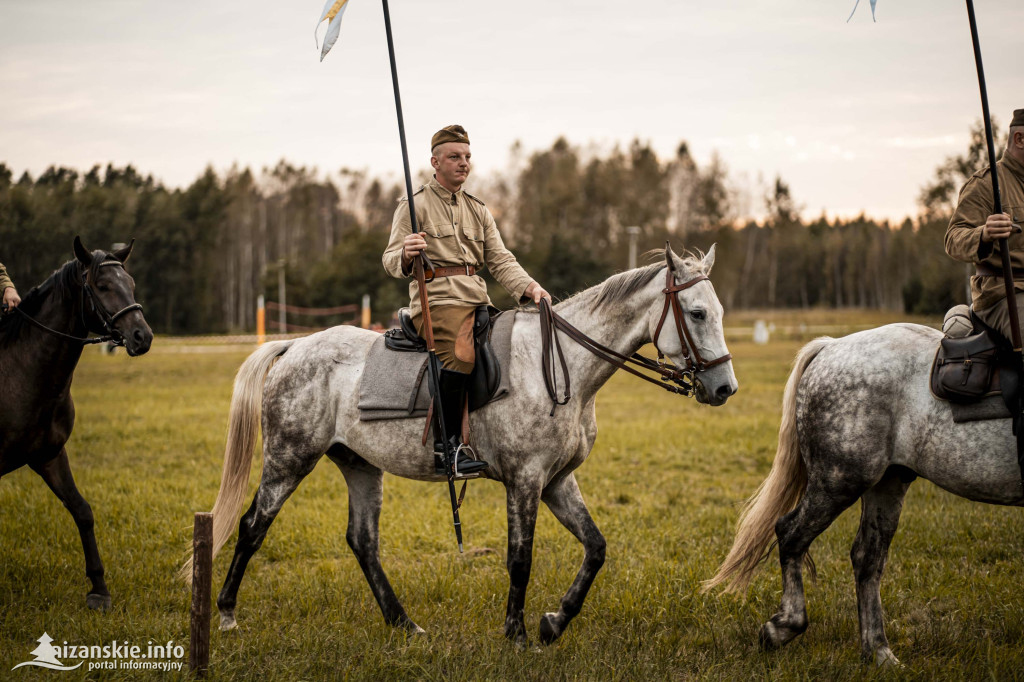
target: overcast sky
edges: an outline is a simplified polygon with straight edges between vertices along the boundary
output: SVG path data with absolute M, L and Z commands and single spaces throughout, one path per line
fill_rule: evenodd
M 969 126 L 981 115 L 965 3 L 952 0 L 879 0 L 875 24 L 866 0 L 847 24 L 853 0 L 586 1 L 394 0 L 391 7 L 404 109 L 414 169 L 428 167 L 430 134 L 456 121 L 470 130 L 477 175 L 508 167 L 512 142 L 520 139 L 526 152 L 547 148 L 560 134 L 579 146 L 595 143 L 606 149 L 638 137 L 651 143 L 665 160 L 684 139 L 700 164 L 717 149 L 737 183 L 757 192 L 758 181 L 781 175 L 808 216 L 867 214 L 895 219 L 915 213 L 918 190 L 945 156 L 964 150 Z M 115 0 L 0 0 L 0 162 L 37 174 L 51 163 L 86 169 L 97 163 L 131 164 L 171 186 L 188 185 L 208 163 L 222 171 L 234 163 L 259 168 L 283 159 L 333 172 L 344 166 L 398 177 L 402 170 L 380 2 L 350 0 L 338 44 L 322 64 L 314 42 L 314 25 L 322 9 L 322 0 L 251 0 L 247 2 Z M 978 0 L 977 9 L 992 109 L 1004 127 L 1013 109 L 1024 107 L 1024 70 L 1021 59 L 1024 1 Z

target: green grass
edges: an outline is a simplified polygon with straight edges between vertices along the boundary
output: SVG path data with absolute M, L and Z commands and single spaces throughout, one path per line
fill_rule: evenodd
M 1014 679 L 1024 675 L 1024 604 L 1020 558 L 1024 528 L 1019 511 L 970 503 L 920 480 L 910 490 L 882 586 L 889 642 L 907 668 L 880 673 L 860 664 L 855 594 L 848 556 L 860 509 L 855 504 L 812 547 L 820 581 L 808 585 L 809 630 L 780 652 L 762 653 L 756 648 L 756 631 L 777 606 L 780 583 L 775 555 L 745 597 L 700 594 L 699 582 L 711 576 L 730 545 L 739 506 L 765 476 L 772 462 L 783 385 L 799 341 L 774 342 L 764 347 L 741 341 L 730 343 L 741 390 L 724 408 L 710 408 L 659 391 L 626 375 L 616 375 L 598 397 L 599 438 L 593 454 L 576 475 L 592 513 L 608 540 L 608 558 L 580 615 L 555 646 L 518 651 L 501 637 L 506 594 L 504 493 L 498 483 L 472 482 L 463 517 L 468 552 L 459 557 L 452 535 L 446 487 L 386 477 L 381 529 L 383 563 L 410 616 L 429 633 L 414 639 L 388 628 L 344 539 L 347 499 L 343 477 L 325 458 L 289 501 L 251 564 L 238 598 L 239 630 L 212 634 L 212 679 L 449 679 L 456 680 L 639 679 Z M 68 449 L 79 486 L 92 505 L 114 605 L 109 613 L 88 612 L 82 552 L 72 519 L 34 473 L 24 469 L 3 478 L 0 489 L 0 679 L 173 679 L 186 675 L 164 673 L 9 670 L 28 656 L 45 629 L 58 643 L 99 644 L 115 640 L 187 643 L 190 594 L 173 576 L 190 542 L 192 512 L 210 509 L 218 487 L 231 379 L 246 353 L 167 354 L 158 349 L 141 359 L 85 353 L 74 383 L 78 422 Z M 555 609 L 583 559 L 581 546 L 542 508 L 525 614 L 533 639 L 541 613 Z M 214 563 L 214 592 L 223 582 L 232 544 Z M 808 324 L 836 323 L 805 315 Z

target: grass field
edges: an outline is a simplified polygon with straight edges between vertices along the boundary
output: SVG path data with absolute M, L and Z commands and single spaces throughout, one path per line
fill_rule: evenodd
M 598 396 L 598 445 L 577 476 L 592 513 L 608 540 L 608 558 L 583 610 L 556 645 L 517 651 L 501 635 L 506 594 L 504 494 L 499 483 L 472 482 L 463 515 L 468 551 L 459 556 L 452 537 L 446 487 L 386 477 L 382 532 L 383 565 L 411 617 L 429 632 L 414 639 L 388 628 L 344 539 L 347 498 L 342 475 L 325 458 L 287 503 L 248 571 L 238 598 L 239 630 L 213 634 L 211 679 L 321 680 L 326 679 L 579 680 L 772 679 L 1013 679 L 1024 676 L 1024 570 L 1020 562 L 1024 525 L 1019 511 L 966 502 L 922 480 L 911 487 L 882 587 L 889 641 L 906 668 L 881 674 L 860 664 L 854 585 L 848 556 L 860 507 L 850 508 L 812 547 L 820 581 L 808 585 L 809 630 L 781 652 L 760 653 L 755 632 L 777 606 L 780 584 L 775 554 L 746 597 L 700 594 L 699 582 L 711 576 L 730 545 L 739 506 L 768 472 L 774 453 L 782 388 L 799 341 L 780 341 L 761 346 L 739 340 L 730 344 L 741 391 L 722 408 L 706 408 L 620 374 Z M 23 468 L 0 481 L 0 679 L 176 679 L 187 674 L 125 671 L 61 672 L 12 666 L 28 659 L 44 630 L 58 643 L 187 643 L 189 591 L 173 577 L 191 538 L 191 514 L 211 507 L 219 481 L 231 379 L 246 353 L 160 353 L 158 337 L 153 354 L 137 359 L 86 352 L 73 385 L 79 417 L 69 450 L 78 485 L 95 510 L 97 534 L 115 606 L 105 614 L 86 610 L 83 556 L 73 521 L 36 475 Z M 554 610 L 582 560 L 582 548 L 545 509 L 541 509 L 526 614 L 533 639 L 541 613 Z M 214 593 L 223 581 L 233 541 L 214 566 Z M 819 318 L 793 318 L 798 322 L 832 324 Z

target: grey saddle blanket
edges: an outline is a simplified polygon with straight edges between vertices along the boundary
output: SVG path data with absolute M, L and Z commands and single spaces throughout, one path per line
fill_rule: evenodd
M 373 344 L 367 358 L 358 391 L 359 420 L 366 421 L 422 417 L 426 415 L 430 402 L 427 375 L 427 353 L 393 351 L 386 348 L 382 334 Z M 507 311 L 498 315 L 492 326 L 490 343 L 501 367 L 501 379 L 492 401 L 505 397 L 509 391 L 508 375 L 511 356 L 511 337 L 516 311 Z
M 950 403 L 954 423 L 961 423 L 994 419 L 1009 419 L 1011 415 L 1005 405 L 1001 395 L 987 396 L 977 403 L 964 404 Z

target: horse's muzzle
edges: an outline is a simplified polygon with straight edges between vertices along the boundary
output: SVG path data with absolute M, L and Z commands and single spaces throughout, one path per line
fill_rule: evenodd
M 719 385 L 712 390 L 705 386 L 704 382 L 698 377 L 696 380 L 695 398 L 700 402 L 712 406 L 720 406 L 725 404 L 729 398 L 737 392 L 739 386 L 733 381 L 728 381 Z
M 145 354 L 150 349 L 153 339 L 153 334 L 151 329 L 147 324 L 143 323 L 142 325 L 136 326 L 127 334 L 123 336 L 124 346 L 129 356 L 135 357 Z

